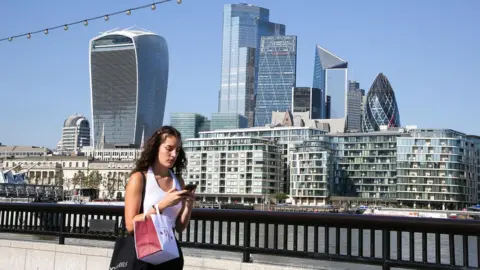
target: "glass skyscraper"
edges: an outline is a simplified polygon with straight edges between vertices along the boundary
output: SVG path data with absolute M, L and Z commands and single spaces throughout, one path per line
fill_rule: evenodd
M 401 127 L 399 110 L 397 104 L 395 97 L 395 94 L 387 78 L 381 72 L 376 78 L 371 87 L 367 95 L 364 111 L 362 126 L 363 132 L 380 131 L 380 126 L 384 125 L 388 127 Z
M 268 36 L 261 38 L 258 78 L 258 84 L 255 111 L 255 126 L 264 126 L 271 123 L 272 111 L 284 111 L 291 110 L 292 100 L 292 90 L 296 85 L 297 36 Z
M 167 44 L 164 38 L 151 32 L 127 29 L 123 30 L 106 32 L 94 38 L 90 42 L 89 56 L 90 60 L 91 106 L 92 113 L 93 143 L 94 148 L 100 142 L 103 130 L 106 143 L 117 145 L 129 145 L 140 146 L 143 132 L 146 139 L 150 137 L 156 129 L 162 126 L 163 122 L 167 90 L 169 59 Z
M 293 113 L 298 112 L 309 112 L 309 119 L 320 119 L 320 107 L 321 93 L 321 89 L 308 87 L 294 87 L 292 95 L 292 106 L 291 110 Z
M 327 118 L 326 95 L 330 96 L 330 118 L 342 118 L 346 117 L 347 103 L 346 96 L 347 98 L 347 90 L 348 86 L 347 77 L 348 62 L 342 59 L 323 48 L 316 44 L 315 55 L 314 70 L 313 87 L 322 89 L 322 118 Z
M 257 75 L 258 73 L 258 61 L 260 41 L 261 36 L 285 35 L 285 26 L 280 24 L 269 22 L 269 10 L 267 9 L 247 4 L 228 4 L 224 6 L 223 31 L 222 60 L 222 65 L 221 86 L 219 94 L 218 112 L 225 113 L 239 113 L 246 116 L 249 120 L 249 126 L 253 126 Z
M 193 138 L 198 138 L 199 132 L 206 131 L 210 131 L 210 121 L 205 116 L 195 113 L 182 113 L 178 112 L 176 113 L 171 113 L 170 125 L 176 128 L 180 132 L 182 136 L 182 140 Z
M 209 129 L 213 131 L 216 130 L 224 129 L 247 128 L 248 126 L 248 120 L 244 115 L 236 113 L 212 113 L 211 128 Z
M 361 125 L 362 117 L 362 110 L 363 98 L 365 95 L 365 90 L 361 89 L 359 83 L 355 81 L 349 81 L 349 86 L 347 98 L 348 105 L 347 110 L 347 129 L 350 131 L 360 132 L 362 129 Z

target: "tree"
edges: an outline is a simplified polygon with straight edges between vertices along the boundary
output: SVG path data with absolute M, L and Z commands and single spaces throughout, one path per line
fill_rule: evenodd
M 128 173 L 120 173 L 119 176 L 119 190 L 125 191 L 126 187 L 128 180 Z
M 108 198 L 112 199 L 113 198 L 118 187 L 118 185 L 119 179 L 118 181 L 119 176 L 114 176 L 110 173 L 108 173 L 107 178 L 102 181 L 102 186 L 107 190 Z
M 85 174 L 84 172 L 79 170 L 77 173 L 75 173 L 72 179 L 73 188 L 74 190 L 77 186 L 81 187 L 84 182 L 85 184 L 86 178 Z
M 94 170 L 89 173 L 86 179 L 85 187 L 92 189 L 97 189 L 99 188 L 103 178 L 101 174 L 96 170 Z
M 70 191 L 71 187 L 73 183 L 73 179 L 69 178 L 67 178 L 63 180 L 63 186 L 64 186 L 66 191 Z
M 64 184 L 64 178 L 63 169 L 62 171 L 61 169 L 57 171 L 55 175 L 55 185 L 63 186 Z
M 275 200 L 276 198 L 277 203 L 281 203 L 280 202 L 285 200 L 289 198 L 288 197 L 285 193 L 281 192 L 277 193 L 275 196 Z

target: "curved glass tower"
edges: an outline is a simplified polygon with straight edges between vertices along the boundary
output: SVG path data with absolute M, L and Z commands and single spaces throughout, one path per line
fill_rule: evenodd
M 400 127 L 400 116 L 394 92 L 387 78 L 381 72 L 376 78 L 371 87 L 367 95 L 364 111 L 362 126 L 363 132 L 371 132 L 380 130 L 380 126 L 384 125 L 388 127 Z
M 101 140 L 102 133 L 107 144 L 140 146 L 143 132 L 146 139 L 158 128 L 162 126 L 163 122 L 168 81 L 168 74 L 169 60 L 167 43 L 164 38 L 156 34 L 142 30 L 113 30 L 93 38 L 90 42 L 90 67 L 91 101 L 93 138 L 92 146 L 97 147 Z

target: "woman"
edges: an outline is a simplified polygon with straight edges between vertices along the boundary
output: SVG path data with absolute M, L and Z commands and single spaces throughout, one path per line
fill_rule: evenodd
M 188 226 L 195 197 L 194 191 L 184 190 L 185 184 L 181 174 L 185 167 L 187 162 L 183 148 L 182 150 L 181 134 L 174 128 L 170 126 L 163 126 L 150 137 L 144 146 L 144 149 L 134 168 L 126 189 L 125 202 L 125 224 L 129 233 L 133 235 L 134 229 L 134 222 L 143 220 L 145 212 L 147 216 L 156 213 L 155 207 L 158 207 L 159 211 L 171 218 L 173 227 L 179 234 Z M 137 260 L 135 264 L 144 265 L 141 269 L 183 269 L 183 255 L 179 246 L 179 258 L 157 265 L 153 265 Z M 144 200 L 142 204 L 142 194 L 144 179 L 146 180 Z

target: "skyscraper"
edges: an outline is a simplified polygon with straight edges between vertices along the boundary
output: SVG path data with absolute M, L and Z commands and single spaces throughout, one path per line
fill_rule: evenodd
M 331 119 L 331 98 L 328 94 L 326 97 L 325 106 L 325 119 Z
M 57 150 L 62 151 L 68 152 L 79 151 L 81 147 L 90 146 L 90 125 L 87 119 L 81 115 L 71 115 L 64 121 L 64 125 L 62 129 L 62 137 Z
M 210 120 L 206 117 L 202 115 L 195 113 L 185 113 L 177 112 L 175 113 L 171 113 L 170 124 L 174 127 L 180 132 L 182 136 L 182 140 L 193 138 L 198 138 L 199 132 L 206 131 L 210 131 Z
M 396 101 L 395 94 L 388 80 L 381 72 L 376 78 L 371 87 L 367 95 L 364 111 L 362 126 L 363 132 L 380 131 L 380 126 L 385 125 L 389 127 L 401 127 L 399 110 Z
M 360 84 L 355 81 L 349 81 L 349 86 L 347 98 L 347 104 L 348 102 L 347 111 L 347 130 L 351 131 L 361 132 L 362 110 L 363 98 L 366 92 L 362 89 L 360 89 Z
M 271 123 L 272 111 L 284 111 L 291 110 L 292 98 L 292 90 L 296 85 L 297 36 L 268 36 L 261 38 L 258 78 L 258 84 L 255 109 L 255 126 L 263 126 Z
M 315 55 L 314 70 L 313 87 L 322 89 L 322 118 L 327 118 L 326 104 L 326 97 L 327 95 L 331 97 L 330 118 L 342 118 L 346 117 L 347 103 L 346 99 L 347 95 L 347 76 L 348 62 L 342 59 L 316 44 Z
M 129 145 L 140 146 L 143 131 L 146 138 L 152 135 L 157 128 L 161 127 L 163 122 L 167 90 L 169 58 L 167 44 L 164 38 L 151 32 L 127 29 L 105 32 L 91 40 L 89 49 L 90 61 L 91 100 L 93 139 L 93 144 L 95 148 L 101 139 L 103 129 L 106 143 L 116 145 Z
M 321 90 L 317 88 L 305 87 L 294 87 L 292 93 L 292 106 L 291 110 L 293 113 L 298 112 L 309 112 L 309 119 L 320 119 L 320 108 L 321 94 Z
M 249 126 L 252 126 L 254 118 L 253 113 L 255 104 L 256 84 L 258 72 L 258 61 L 260 41 L 261 36 L 285 35 L 285 26 L 280 24 L 269 22 L 269 10 L 267 9 L 247 4 L 228 4 L 224 6 L 223 31 L 221 87 L 219 93 L 218 112 L 223 113 L 239 113 L 249 118 Z

